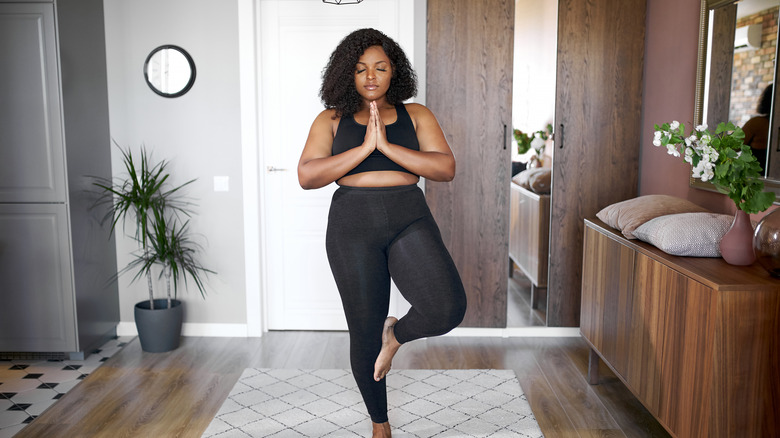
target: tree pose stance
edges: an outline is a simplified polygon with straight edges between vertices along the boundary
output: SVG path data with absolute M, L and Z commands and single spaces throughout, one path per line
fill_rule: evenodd
M 423 105 L 403 102 L 416 94 L 416 76 L 405 54 L 395 41 L 375 29 L 360 29 L 346 36 L 335 49 L 324 72 L 320 95 L 326 107 L 314 120 L 298 165 L 299 182 L 304 189 L 316 189 L 335 182 L 340 186 L 333 195 L 328 219 L 326 246 L 329 262 L 340 294 L 350 333 L 350 360 L 353 373 L 373 424 L 373 437 L 391 437 L 391 430 L 388 420 L 385 379 L 396 353 L 404 343 L 449 332 L 463 320 L 466 307 L 466 297 L 460 277 L 417 183 L 420 177 L 435 181 L 451 181 L 455 174 L 455 159 L 435 116 Z M 391 277 L 412 308 L 400 319 L 388 316 Z

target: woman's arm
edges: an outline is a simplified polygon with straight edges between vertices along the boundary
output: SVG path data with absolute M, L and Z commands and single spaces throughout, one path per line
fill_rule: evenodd
M 312 125 L 298 165 L 298 177 L 301 187 L 305 189 L 314 189 L 323 187 L 339 179 L 365 159 L 375 148 L 376 142 L 369 139 L 371 133 L 367 133 L 366 140 L 361 146 L 346 151 L 337 155 L 332 155 L 332 146 L 334 138 L 334 110 L 325 110 L 317 116 Z
M 442 130 L 437 120 L 431 111 L 423 105 L 417 104 L 408 104 L 406 108 L 414 122 L 420 150 L 416 151 L 397 145 L 389 143 L 386 138 L 384 125 L 378 116 L 377 139 L 377 148 L 390 159 L 415 174 L 434 181 L 451 181 L 454 177 L 456 168 L 455 159 Z

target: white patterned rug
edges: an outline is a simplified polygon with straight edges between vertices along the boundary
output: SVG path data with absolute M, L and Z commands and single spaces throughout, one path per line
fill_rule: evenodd
M 351 372 L 343 370 L 250 369 L 245 370 L 202 437 L 235 437 L 363 437 L 370 433 L 371 424 Z M 412 437 L 544 437 L 513 371 L 509 370 L 394 370 L 387 376 L 388 396 L 388 415 L 394 438 Z

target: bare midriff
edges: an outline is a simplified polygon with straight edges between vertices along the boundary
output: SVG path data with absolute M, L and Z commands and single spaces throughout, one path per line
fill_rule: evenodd
M 387 187 L 417 184 L 419 177 L 410 173 L 395 171 L 372 171 L 370 172 L 365 172 L 344 176 L 337 181 L 338 185 L 356 187 Z

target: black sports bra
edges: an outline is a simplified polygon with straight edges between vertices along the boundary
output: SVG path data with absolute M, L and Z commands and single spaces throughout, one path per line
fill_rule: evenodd
M 394 105 L 397 113 L 397 120 L 393 123 L 384 126 L 388 142 L 419 151 L 419 145 L 413 123 L 406 109 L 404 104 Z M 336 155 L 361 145 L 366 134 L 367 127 L 356 122 L 353 116 L 342 116 L 335 135 L 332 147 L 332 155 Z M 365 172 L 376 171 L 396 171 L 413 173 L 388 158 L 378 150 L 374 150 L 368 157 L 344 176 Z

